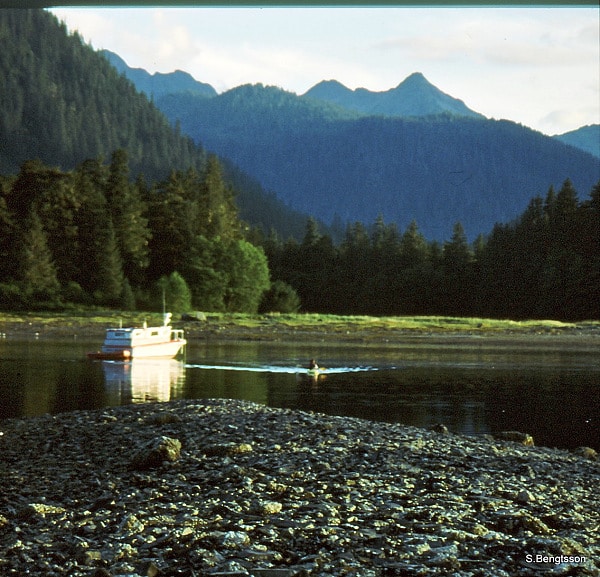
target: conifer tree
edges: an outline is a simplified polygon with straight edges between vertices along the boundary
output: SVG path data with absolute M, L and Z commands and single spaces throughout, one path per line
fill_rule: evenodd
M 390 299 L 393 304 L 392 313 L 397 314 L 425 314 L 432 301 L 432 292 L 435 285 L 432 278 L 433 272 L 429 256 L 429 250 L 426 240 L 418 228 L 416 221 L 412 221 L 400 239 L 399 248 L 399 270 L 391 287 L 391 294 Z
M 444 277 L 444 292 L 445 310 L 447 314 L 463 314 L 471 309 L 473 300 L 473 290 L 474 280 L 472 276 L 472 270 L 473 256 L 462 224 L 458 221 L 453 228 L 453 233 L 450 241 L 444 243 L 443 252 L 442 268 Z
M 18 279 L 24 293 L 34 302 L 38 300 L 53 300 L 57 298 L 60 287 L 51 253 L 47 244 L 47 239 L 40 220 L 36 212 L 32 211 L 25 220 L 22 233 L 20 237 L 18 256 Z
M 423 266 L 428 259 L 428 247 L 426 239 L 419 230 L 416 221 L 413 220 L 409 225 L 403 234 L 400 241 L 400 249 L 402 268 L 419 268 Z
M 15 254 L 14 246 L 16 230 L 16 226 L 8 210 L 4 196 L 0 196 L 0 283 L 5 283 L 10 279 L 15 277 L 15 271 L 18 260 Z
M 170 275 L 161 277 L 157 283 L 157 301 L 161 302 L 161 311 L 163 303 L 166 310 L 175 314 L 181 314 L 192 310 L 192 294 L 184 278 L 183 278 L 177 271 L 173 271 Z
M 133 184 L 130 181 L 128 155 L 125 150 L 120 149 L 113 152 L 108 174 L 106 194 L 107 201 L 114 227 L 118 246 L 123 262 L 123 268 L 128 278 L 138 285 L 143 279 L 143 273 L 148 265 L 148 245 L 150 233 L 146 216 L 146 207 L 142 199 L 140 181 Z
M 196 213 L 191 202 L 190 179 L 182 172 L 173 170 L 167 179 L 156 184 L 150 193 L 148 214 L 151 237 L 149 241 L 150 259 L 150 264 L 148 272 L 149 279 L 153 282 L 162 276 L 167 276 L 176 271 L 184 271 L 197 235 L 195 228 L 196 224 Z
M 200 229 L 199 233 L 209 239 L 217 238 L 228 239 L 235 239 L 240 238 L 240 223 L 233 190 L 224 180 L 221 165 L 216 155 L 210 155 L 207 160 L 206 167 L 200 185 L 198 193 L 198 217 Z
M 83 162 L 76 171 L 76 183 L 81 200 L 81 205 L 77 216 L 79 255 L 79 277 L 75 280 L 96 300 L 104 304 L 117 304 L 122 295 L 124 278 L 120 253 L 111 217 L 107 206 L 105 194 L 107 174 L 106 167 L 97 159 L 90 159 Z

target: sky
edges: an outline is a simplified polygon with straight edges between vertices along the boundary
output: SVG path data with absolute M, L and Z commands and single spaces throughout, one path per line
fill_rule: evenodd
M 590 124 L 600 124 L 600 7 L 409 7 L 253 7 L 52 8 L 51 12 L 96 49 L 107 49 L 120 55 L 129 66 L 164 73 L 181 70 L 223 92 L 243 84 L 263 83 L 302 94 L 320 81 L 335 79 L 351 89 L 362 87 L 376 92 L 394 88 L 413 72 L 420 72 L 441 91 L 464 101 L 468 107 L 490 118 L 512 120 L 549 135 L 560 134 Z

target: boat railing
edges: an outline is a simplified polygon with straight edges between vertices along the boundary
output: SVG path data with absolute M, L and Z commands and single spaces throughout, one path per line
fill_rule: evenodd
M 182 329 L 172 329 L 171 332 L 171 340 L 183 340 L 184 338 L 184 330 Z

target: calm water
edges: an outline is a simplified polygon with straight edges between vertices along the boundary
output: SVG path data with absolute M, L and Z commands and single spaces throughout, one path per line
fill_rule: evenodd
M 85 352 L 98 349 L 100 342 L 75 339 L 53 340 L 0 338 L 0 419 L 154 401 L 216 397 L 244 399 L 278 407 L 287 407 L 426 427 L 443 422 L 451 431 L 475 435 L 514 429 L 533 434 L 536 444 L 570 448 L 586 444 L 600 450 L 600 358 L 598 348 L 589 344 L 556 346 L 550 341 L 492 343 L 484 339 L 448 344 L 417 338 L 395 347 L 312 344 L 190 342 L 183 361 L 138 360 L 130 363 L 86 360 Z M 312 356 L 328 369 L 316 380 L 308 378 L 302 368 Z

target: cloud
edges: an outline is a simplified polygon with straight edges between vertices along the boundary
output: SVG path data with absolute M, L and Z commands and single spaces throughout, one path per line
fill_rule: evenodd
M 566 66 L 592 60 L 598 65 L 598 40 L 597 13 L 583 10 L 566 11 L 554 8 L 537 9 L 448 9 L 435 12 L 437 20 L 427 15 L 420 18 L 418 27 L 404 24 L 373 45 L 381 52 L 394 51 L 397 56 L 436 64 L 442 62 L 476 66 L 483 65 L 528 67 L 549 66 Z
M 542 116 L 539 120 L 540 129 L 544 132 L 551 135 L 560 134 L 573 130 L 573 127 L 580 127 L 589 123 L 589 118 L 596 112 L 590 108 L 589 110 L 573 109 L 554 110 Z M 560 131 L 556 133 L 556 127 L 570 127 Z

